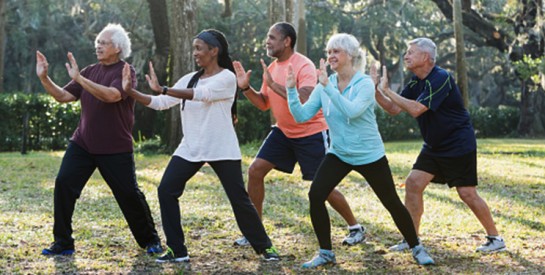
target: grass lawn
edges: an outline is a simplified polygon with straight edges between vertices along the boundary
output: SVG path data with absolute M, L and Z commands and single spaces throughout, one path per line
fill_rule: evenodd
M 137 246 L 111 193 L 98 172 L 93 175 L 77 203 L 73 221 L 76 252 L 72 257 L 44 257 L 39 253 L 52 242 L 54 180 L 64 152 L 32 152 L 26 155 L 0 152 L 0 273 L 19 274 L 79 273 L 122 274 L 193 274 L 227 273 L 250 274 L 297 274 L 303 272 L 300 265 L 314 256 L 318 249 L 308 213 L 307 192 L 311 183 L 302 181 L 299 170 L 290 175 L 273 171 L 266 179 L 266 194 L 264 216 L 265 228 L 284 259 L 277 263 L 265 263 L 249 248 L 232 247 L 232 243 L 240 234 L 225 194 L 217 178 L 210 167 L 204 167 L 189 183 L 180 201 L 182 216 L 191 262 L 187 264 L 157 264 Z M 423 267 L 416 265 L 410 254 L 389 252 L 387 248 L 402 239 L 389 215 L 360 175 L 352 173 L 338 186 L 349 201 L 359 222 L 368 229 L 366 243 L 348 248 L 340 244 L 347 231 L 345 223 L 337 213 L 330 211 L 332 223 L 332 239 L 338 264 L 309 272 L 337 274 L 362 273 L 487 274 L 534 274 L 545 273 L 545 146 L 545 140 L 499 139 L 478 140 L 479 194 L 487 201 L 501 234 L 507 241 L 508 251 L 496 254 L 484 255 L 473 252 L 484 240 L 485 232 L 474 216 L 458 197 L 456 191 L 445 186 L 432 184 L 425 191 L 425 209 L 421 229 L 421 237 L 436 262 L 437 266 Z M 164 243 L 156 190 L 170 155 L 137 155 L 136 160 L 138 181 L 149 202 L 158 230 Z M 386 150 L 400 197 L 404 197 L 403 181 L 420 149 L 420 141 L 386 143 Z M 243 146 L 243 165 L 246 170 L 258 148 L 258 144 Z

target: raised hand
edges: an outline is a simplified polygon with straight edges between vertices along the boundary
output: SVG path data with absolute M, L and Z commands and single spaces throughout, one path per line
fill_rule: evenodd
M 296 86 L 296 82 L 294 73 L 293 68 L 291 64 L 289 64 L 288 67 L 287 71 L 286 84 L 286 88 L 292 88 Z
M 70 62 L 65 63 L 66 68 L 70 77 L 75 81 L 77 82 L 80 75 L 79 67 L 78 66 L 76 60 L 71 52 L 68 52 L 67 56 L 69 61 Z
M 389 89 L 389 83 L 387 70 L 386 66 L 383 66 L 382 69 L 382 76 L 380 80 L 380 84 L 378 85 L 378 89 L 382 92 L 383 92 L 388 89 Z
M 263 79 L 267 84 L 268 86 L 272 88 L 273 83 L 274 85 L 274 80 L 273 80 L 272 76 L 268 70 L 268 68 L 266 64 L 263 59 L 260 59 L 261 64 L 263 69 Z
M 36 73 L 39 78 L 42 78 L 47 77 L 48 71 L 48 63 L 46 58 L 40 51 L 36 51 Z
M 320 67 L 317 71 L 317 75 L 318 77 L 319 83 L 325 86 L 327 85 L 329 81 L 327 71 L 327 66 L 325 61 L 322 57 L 322 59 L 320 59 Z
M 130 66 L 128 63 L 125 63 L 122 73 L 122 86 L 124 91 L 129 94 L 132 93 L 132 80 Z
M 244 68 L 240 62 L 234 60 L 233 65 L 237 80 L 237 86 L 242 89 L 249 87 L 250 75 L 252 71 L 250 70 L 246 72 Z
M 149 65 L 149 74 L 146 74 L 145 76 L 148 83 L 148 84 L 152 90 L 158 93 L 160 93 L 162 92 L 162 88 L 159 83 L 158 80 L 158 79 L 154 70 L 152 62 L 150 60 Z

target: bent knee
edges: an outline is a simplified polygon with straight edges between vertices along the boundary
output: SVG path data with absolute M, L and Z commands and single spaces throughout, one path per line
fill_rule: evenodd
M 479 195 L 478 195 L 475 187 L 458 187 L 457 190 L 459 197 L 464 201 L 472 201 L 480 198 Z

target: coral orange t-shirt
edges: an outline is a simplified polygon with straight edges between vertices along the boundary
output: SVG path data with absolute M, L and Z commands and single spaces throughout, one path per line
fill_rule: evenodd
M 309 136 L 327 129 L 328 128 L 321 110 L 311 119 L 303 123 L 297 124 L 289 110 L 287 99 L 277 94 L 271 89 L 267 85 L 264 80 L 260 91 L 263 95 L 268 97 L 270 107 L 276 122 L 277 127 L 289 138 L 299 138 Z M 282 86 L 286 86 L 286 80 L 288 65 L 291 64 L 296 78 L 296 88 L 309 87 L 314 87 L 317 82 L 316 68 L 310 59 L 298 53 L 294 53 L 288 60 L 281 62 L 276 60 L 269 65 L 268 69 L 274 81 Z

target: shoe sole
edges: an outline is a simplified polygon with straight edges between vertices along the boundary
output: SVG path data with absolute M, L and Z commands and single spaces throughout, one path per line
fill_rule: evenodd
M 42 255 L 50 256 L 53 255 L 59 255 L 66 256 L 73 255 L 75 251 L 76 250 L 64 250 L 59 253 L 55 253 L 52 251 L 45 249 L 43 250 L 42 251 Z
M 326 263 L 321 265 L 313 266 L 306 266 L 302 265 L 301 268 L 306 269 L 314 269 L 320 267 L 331 266 L 335 266 L 336 264 L 336 262 L 328 262 Z
M 242 243 L 242 244 L 236 241 L 232 244 L 235 246 L 243 247 L 246 246 L 250 246 L 250 243 L 248 242 Z
M 351 246 L 361 243 L 364 243 L 366 239 L 367 238 L 364 238 L 359 241 L 352 243 L 346 242 L 348 241 L 344 241 L 343 240 L 342 245 Z
M 264 261 L 269 262 L 273 262 L 280 261 L 280 258 L 267 258 L 269 259 L 263 258 Z
M 157 263 L 175 263 L 186 262 L 190 262 L 190 260 L 189 256 L 184 257 L 167 260 L 163 260 L 157 259 L 154 261 Z
M 488 251 L 476 250 L 476 252 L 482 253 L 489 254 L 505 251 L 506 251 L 507 248 L 504 245 L 504 247 L 497 249 Z

